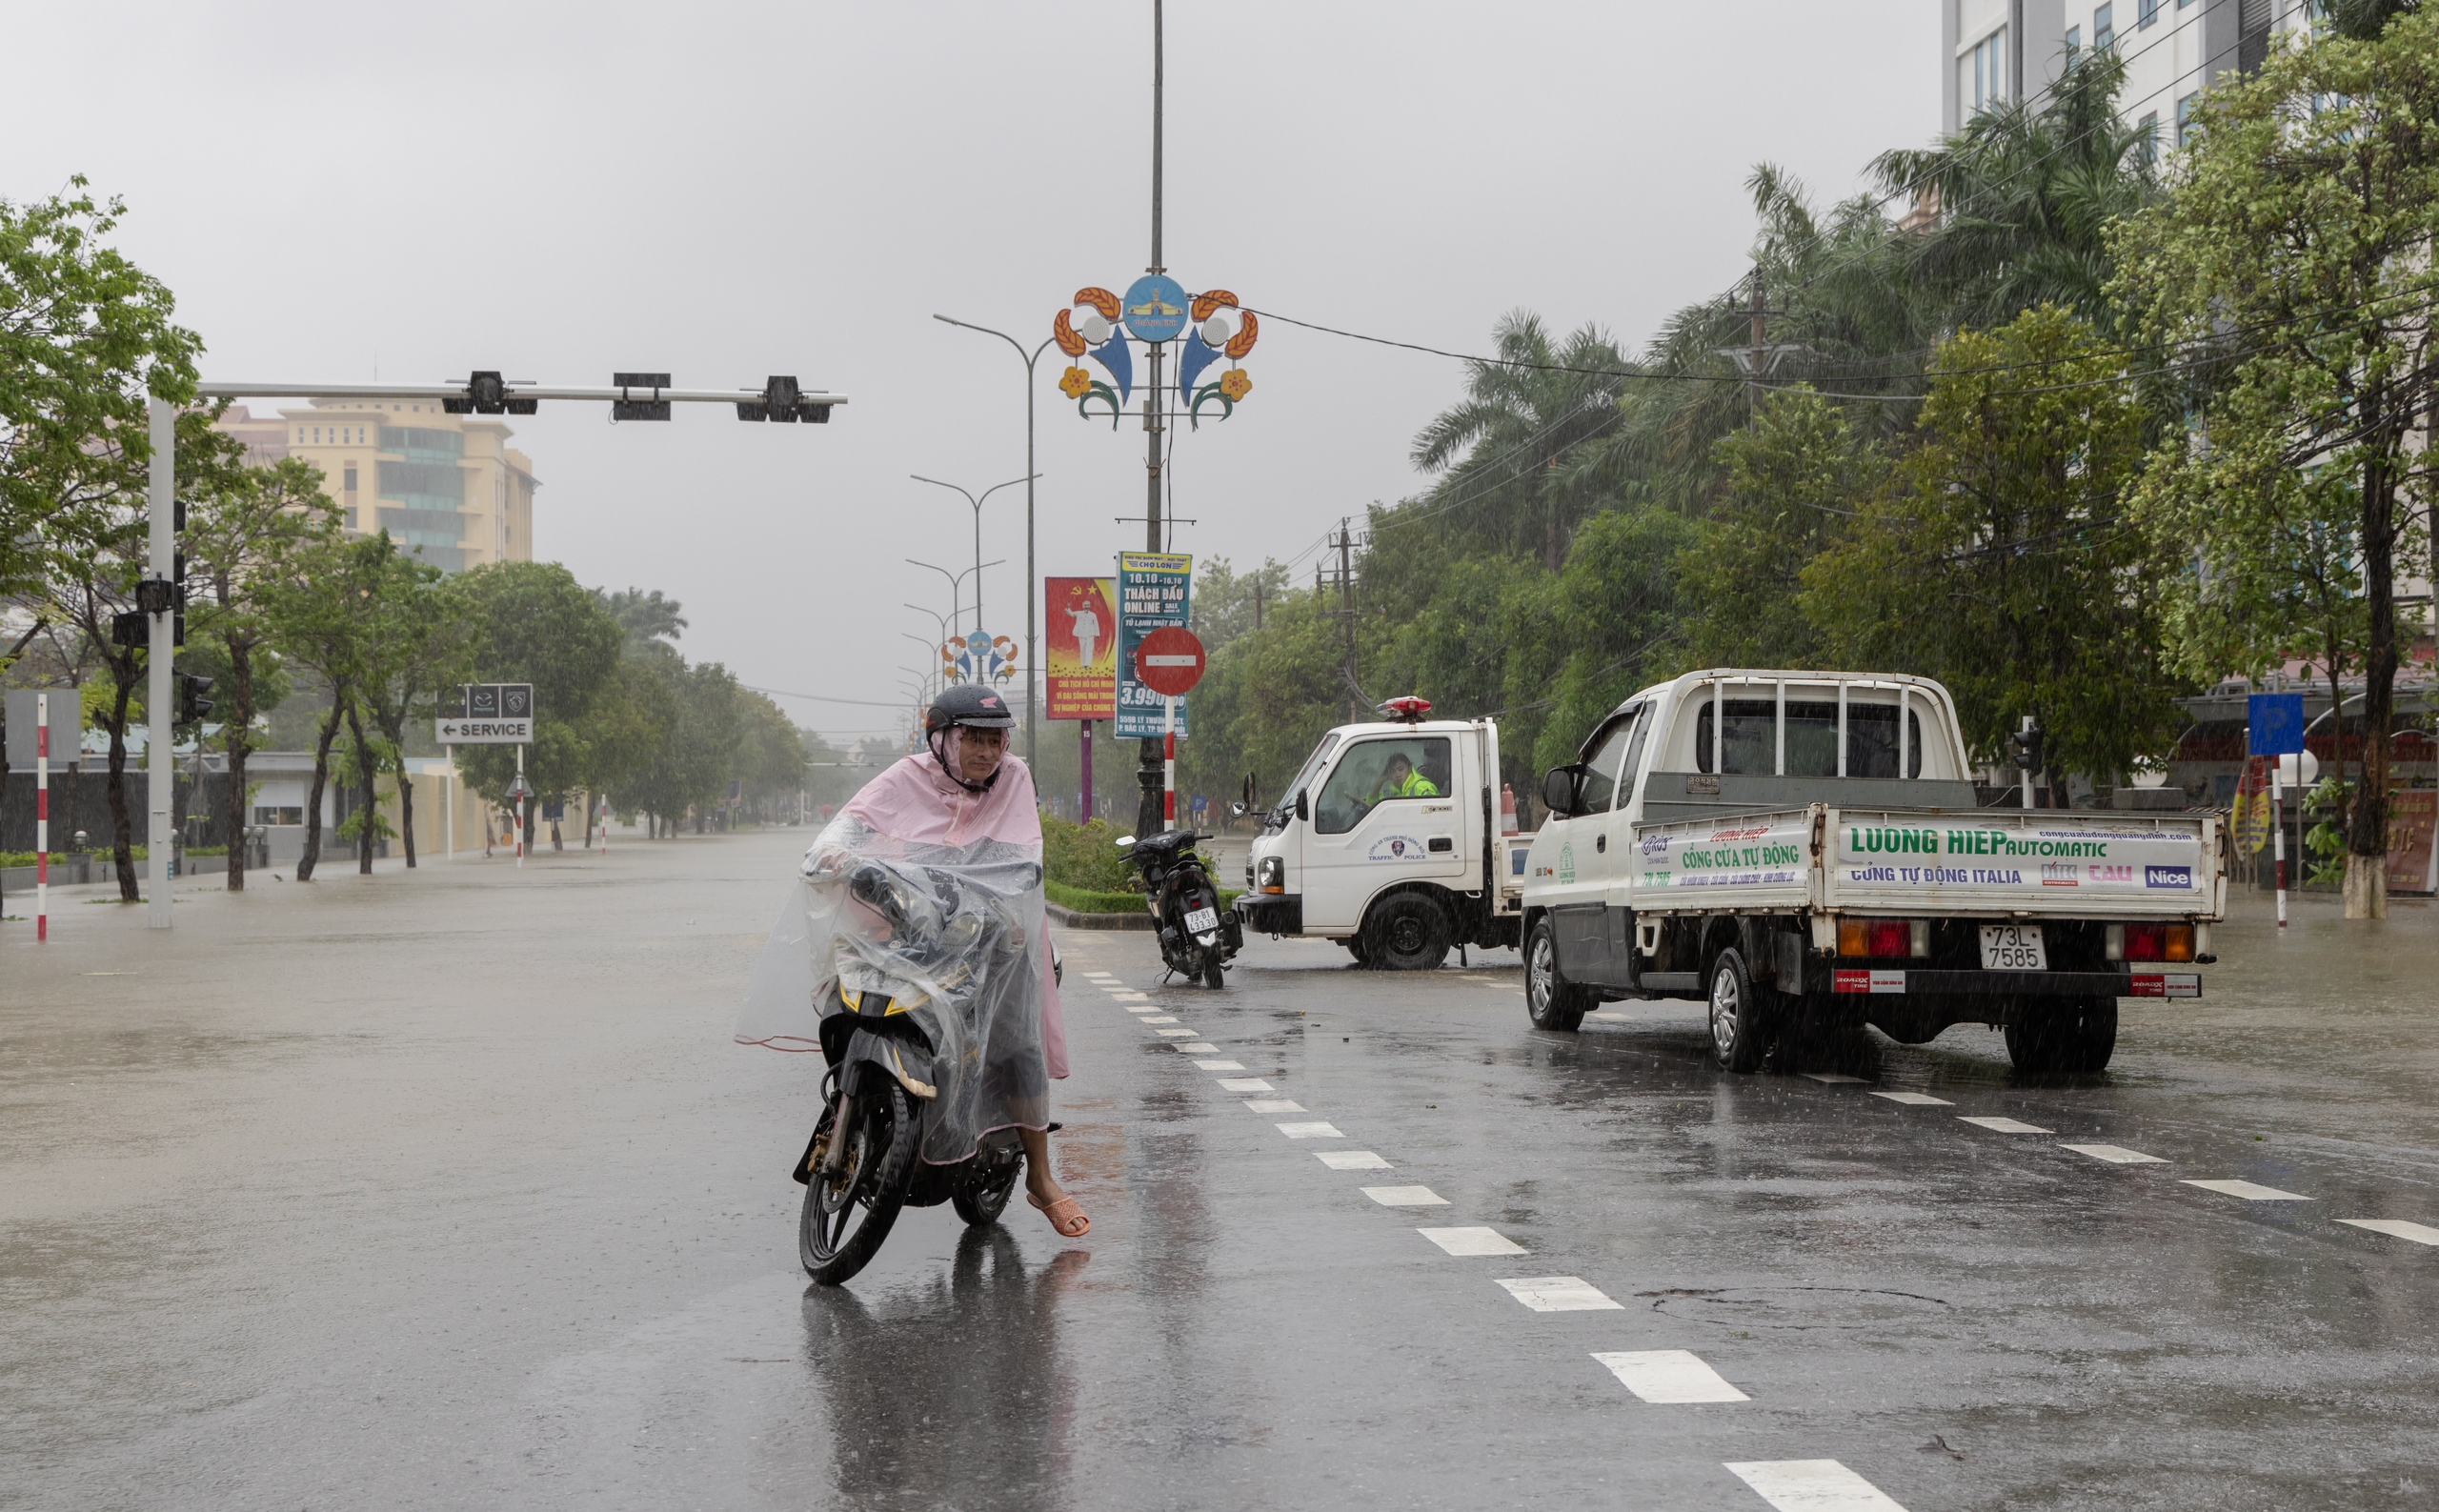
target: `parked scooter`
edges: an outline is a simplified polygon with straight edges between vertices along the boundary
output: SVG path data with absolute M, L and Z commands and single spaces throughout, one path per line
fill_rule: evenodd
M 968 1225 L 996 1223 L 1023 1170 L 1023 1150 L 1014 1128 L 982 1134 L 971 1155 L 954 1163 L 928 1163 L 918 1157 L 940 1109 L 934 1046 L 912 1009 L 937 998 L 941 1009 L 954 1013 L 995 974 L 1021 968 L 1025 951 L 1024 920 L 1009 896 L 938 869 L 924 872 L 867 863 L 847 878 L 848 894 L 886 922 L 891 934 L 886 958 L 905 963 L 902 975 L 884 973 L 862 958 L 830 986 L 818 1033 L 828 1070 L 822 1087 L 823 1113 L 793 1178 L 807 1187 L 799 1220 L 800 1260 L 815 1280 L 836 1286 L 855 1276 L 877 1251 L 903 1207 L 950 1203 Z M 1064 975 L 1054 950 L 1054 977 Z
M 1147 909 L 1158 922 L 1159 948 L 1168 970 L 1217 990 L 1224 985 L 1223 971 L 1242 946 L 1241 925 L 1234 911 L 1221 912 L 1218 891 L 1194 843 L 1214 837 L 1190 831 L 1172 831 L 1141 838 L 1121 836 L 1117 842 L 1144 881 Z

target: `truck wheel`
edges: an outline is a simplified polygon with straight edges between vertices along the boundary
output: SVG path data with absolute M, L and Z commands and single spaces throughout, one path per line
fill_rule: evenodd
M 1535 1027 L 1566 1032 L 1576 1031 L 1591 1004 L 1591 995 L 1583 989 L 1566 982 L 1559 971 L 1554 928 L 1547 916 L 1537 920 L 1525 948 L 1525 976 L 1528 1017 Z
M 1723 949 L 1712 966 L 1707 1001 L 1713 1055 L 1722 1068 L 1738 1074 L 1758 1071 L 1766 1057 L 1769 1039 L 1768 1015 L 1738 950 Z
M 1438 970 L 1450 948 L 1452 933 L 1445 911 L 1433 899 L 1410 893 L 1384 898 L 1374 910 L 1363 930 L 1366 963 L 1381 969 L 1407 971 Z
M 2117 1006 L 2114 998 L 2093 998 L 2029 1006 L 2004 1028 L 2011 1060 L 2018 1070 L 2033 1073 L 2086 1073 L 2105 1069 L 2113 1056 L 2117 1026 Z

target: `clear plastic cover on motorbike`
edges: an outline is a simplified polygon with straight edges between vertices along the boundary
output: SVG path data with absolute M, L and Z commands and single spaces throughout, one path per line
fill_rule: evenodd
M 868 994 L 885 998 L 914 1019 L 932 1048 L 927 1074 L 921 1048 L 870 1034 L 859 1035 L 849 1058 L 872 1060 L 937 1087 L 921 1155 L 935 1164 L 963 1159 L 985 1132 L 1013 1125 L 1039 1128 L 1047 1122 L 1048 1075 L 1043 1034 L 1046 932 L 1042 909 L 1040 847 L 989 838 L 955 845 L 906 841 L 877 833 L 853 812 L 840 814 L 816 839 L 757 963 L 736 1038 L 738 1041 L 790 1050 L 818 1051 L 821 1018 Z

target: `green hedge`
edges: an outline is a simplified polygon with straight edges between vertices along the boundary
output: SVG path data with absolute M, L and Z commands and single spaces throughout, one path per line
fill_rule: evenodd
M 1045 880 L 1045 893 L 1050 901 L 1079 913 L 1098 914 L 1135 914 L 1144 912 L 1145 900 L 1141 894 L 1110 892 L 1073 888 L 1056 881 Z M 1220 908 L 1230 908 L 1240 890 L 1220 889 Z
M 36 865 L 36 852 L 0 852 L 0 868 L 32 867 Z M 190 857 L 226 857 L 226 846 L 199 846 L 187 848 L 185 855 Z M 109 846 L 89 851 L 97 864 L 109 864 L 113 853 Z M 131 859 L 139 863 L 148 860 L 147 847 L 141 845 L 131 846 Z M 50 854 L 54 863 L 65 860 L 71 853 L 64 851 L 54 851 Z

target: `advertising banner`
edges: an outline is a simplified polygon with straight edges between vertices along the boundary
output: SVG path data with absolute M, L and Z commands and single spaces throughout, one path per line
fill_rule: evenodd
M 1975 895 L 2143 897 L 2178 911 L 2203 901 L 2207 877 L 2198 830 L 2050 826 L 2040 821 L 1945 819 L 1892 823 L 1878 819 L 1841 824 L 1835 840 L 1838 882 L 1922 890 L 1929 899 L 1945 888 Z
M 1118 679 L 1115 734 L 1120 738 L 1147 738 L 1161 736 L 1165 729 L 1165 699 L 1136 680 L 1136 653 L 1142 636 L 1159 628 L 1187 625 L 1190 609 L 1191 555 L 1184 554 L 1122 553 L 1118 580 L 1120 638 L 1118 650 Z M 1182 698 L 1178 705 L 1176 734 L 1181 738 L 1188 735 L 1187 705 Z
M 1054 719 L 1109 719 L 1115 717 L 1119 637 L 1114 580 L 1107 577 L 1055 576 L 1044 578 L 1047 636 L 1045 716 Z

